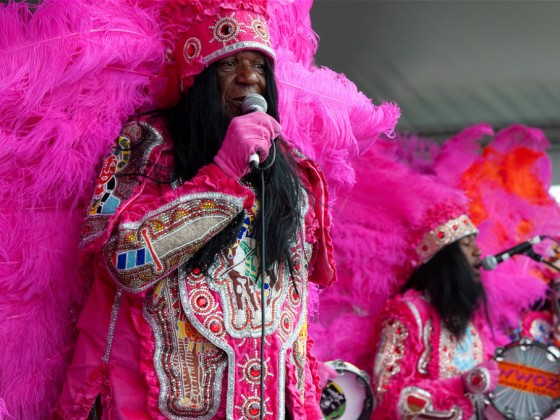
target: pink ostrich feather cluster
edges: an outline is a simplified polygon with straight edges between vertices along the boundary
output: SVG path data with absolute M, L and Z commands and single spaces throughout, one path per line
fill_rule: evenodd
M 150 77 L 160 66 L 162 55 L 157 26 L 150 13 L 137 6 L 142 2 L 107 0 L 86 0 L 82 1 L 48 0 L 35 7 L 22 2 L 0 5 L 0 208 L 0 276 L 3 286 L 0 295 L 0 333 L 2 344 L 0 355 L 0 400 L 4 401 L 5 411 L 15 418 L 30 419 L 46 418 L 60 391 L 66 366 L 72 353 L 75 321 L 87 285 L 79 275 L 77 261 L 77 247 L 84 202 L 89 201 L 97 171 L 96 166 L 124 121 L 146 98 L 145 89 Z
M 357 177 L 354 188 L 343 200 L 339 199 L 334 208 L 336 227 L 334 234 L 339 280 L 331 288 L 320 292 L 320 314 L 311 327 L 316 343 L 315 350 L 321 360 L 342 359 L 370 372 L 374 357 L 371 339 L 376 316 L 388 298 L 397 292 L 411 272 L 411 256 L 415 253 L 410 233 L 422 228 L 424 218 L 434 207 L 451 199 L 467 204 L 468 214 L 480 230 L 478 242 L 484 255 L 497 253 L 536 235 L 549 235 L 557 237 L 560 230 L 559 206 L 548 193 L 551 180 L 551 163 L 546 151 L 550 145 L 540 130 L 515 124 L 495 134 L 488 124 L 480 124 L 464 130 L 441 144 L 415 135 L 399 135 L 393 140 L 379 140 L 364 154 L 352 162 Z M 498 344 L 508 342 L 508 332 L 517 325 L 523 311 L 546 296 L 548 288 L 542 266 L 526 257 L 520 256 L 498 266 L 496 270 L 482 273 L 487 293 L 491 317 Z
M 320 304 L 319 315 L 311 327 L 311 332 L 316 340 L 315 348 L 319 358 L 324 360 L 343 359 L 369 372 L 372 366 L 373 358 L 371 342 L 375 317 L 388 298 L 396 293 L 414 268 L 415 252 L 419 237 L 418 232 L 426 232 L 426 213 L 437 203 L 447 203 L 452 198 L 459 202 L 466 200 L 462 193 L 442 183 L 434 175 L 418 173 L 411 167 L 398 159 L 398 143 L 392 140 L 380 139 L 370 147 L 368 151 L 352 162 L 356 172 L 356 183 L 353 189 L 335 204 L 334 211 L 336 226 L 333 232 L 338 273 L 338 281 L 320 294 Z
M 270 19 L 269 28 L 277 57 L 276 77 L 279 91 L 279 110 L 285 138 L 318 164 L 324 173 L 330 188 L 331 201 L 335 202 L 339 191 L 349 189 L 355 183 L 355 173 L 351 162 L 355 159 L 382 135 L 392 136 L 400 115 L 400 108 L 395 104 L 383 100 L 378 106 L 372 100 L 359 91 L 355 84 L 343 75 L 328 68 L 315 65 L 313 58 L 318 46 L 318 38 L 312 28 L 309 12 L 312 6 L 312 0 L 278 0 L 268 2 Z
M 97 175 L 97 165 L 125 121 L 139 109 L 148 109 L 160 103 L 157 94 L 167 95 L 164 61 L 169 45 L 165 40 L 166 29 L 161 26 L 160 13 L 168 1 L 129 0 L 45 0 L 35 7 L 20 1 L 0 5 L 0 195 L 2 199 L 0 218 L 0 273 L 4 286 L 0 299 L 0 333 L 3 343 L 0 377 L 0 414 L 17 418 L 43 418 L 47 416 L 60 391 L 75 339 L 75 322 L 88 285 L 77 264 L 77 246 L 83 208 L 88 201 Z M 309 12 L 312 3 L 307 0 L 279 0 L 267 2 L 271 18 L 269 25 L 280 65 L 277 69 L 281 117 L 286 137 L 321 166 L 334 192 L 353 184 L 355 176 L 350 163 L 382 134 L 392 135 L 400 114 L 396 104 L 383 103 L 377 106 L 342 75 L 313 64 L 318 39 L 311 28 Z M 313 288 L 311 307 L 317 307 L 318 293 Z

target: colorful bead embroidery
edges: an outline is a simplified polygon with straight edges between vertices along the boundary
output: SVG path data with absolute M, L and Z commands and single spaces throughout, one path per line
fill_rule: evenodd
M 441 333 L 439 353 L 440 366 L 440 370 L 439 374 L 441 379 L 458 375 L 472 368 L 477 364 L 483 362 L 483 348 L 481 338 L 473 325 L 469 321 L 464 337 L 459 341 L 447 330 L 442 321 L 441 328 Z
M 388 319 L 383 323 L 382 338 L 377 353 L 375 362 L 374 379 L 375 389 L 378 396 L 383 395 L 391 377 L 400 372 L 400 361 L 405 355 L 405 348 L 404 343 L 409 334 L 408 330 L 402 322 L 394 319 Z
M 201 336 L 186 317 L 181 308 L 176 276 L 160 282 L 147 297 L 145 303 L 145 315 L 154 332 L 156 347 L 154 363 L 160 384 L 159 409 L 168 417 L 181 416 L 190 418 L 211 419 L 219 408 L 222 378 L 226 365 L 226 354 Z
M 155 147 L 163 143 L 161 135 L 151 126 L 142 122 L 136 122 L 125 125 L 114 147 L 103 163 L 103 167 L 82 228 L 82 238 L 80 246 L 82 247 L 102 235 L 106 230 L 109 219 L 116 211 L 120 203 L 130 198 L 139 183 L 139 175 L 144 173 L 148 157 Z
M 109 268 L 120 284 L 127 290 L 133 291 L 144 290 L 165 272 L 169 272 L 188 259 L 213 236 L 231 222 L 243 209 L 242 199 L 219 193 L 200 193 L 182 196 L 173 202 L 148 214 L 138 222 L 120 225 L 118 234 L 112 238 L 104 248 L 107 261 L 113 261 Z

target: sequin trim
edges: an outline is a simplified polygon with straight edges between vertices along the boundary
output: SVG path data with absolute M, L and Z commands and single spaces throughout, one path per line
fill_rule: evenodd
M 104 355 L 102 359 L 105 363 L 109 361 L 116 325 L 120 308 L 122 295 L 122 289 L 118 288 L 116 292 L 111 312 L 110 321 L 107 337 L 106 348 Z
M 104 249 L 105 257 L 110 271 L 116 280 L 126 290 L 135 292 L 144 290 L 153 285 L 156 279 L 161 278 L 164 273 L 168 273 L 186 261 L 212 237 L 230 223 L 243 209 L 243 199 L 220 193 L 199 193 L 186 195 L 146 215 L 139 222 L 120 224 L 118 234 L 113 236 Z
M 432 321 L 428 320 L 425 325 L 423 331 L 423 336 L 424 350 L 420 356 L 417 367 L 419 372 L 423 374 L 428 374 L 428 366 L 431 356 L 431 342 L 430 340 L 433 329 L 432 328 Z
M 400 372 L 400 362 L 406 355 L 404 343 L 409 335 L 409 331 L 401 321 L 393 319 L 389 319 L 383 322 L 383 330 L 379 347 L 376 356 L 374 374 L 374 383 L 376 392 L 378 397 L 384 394 L 389 383 L 391 377 Z
M 417 366 L 418 371 L 423 374 L 427 374 L 427 366 L 429 361 L 431 350 L 430 342 L 431 326 L 431 320 L 428 320 L 424 326 L 422 323 L 422 319 L 418 309 L 412 302 L 407 302 L 407 305 L 411 311 L 416 321 L 418 328 L 418 341 L 424 343 L 424 350 L 420 356 Z
M 305 400 L 305 366 L 307 355 L 307 324 L 305 324 L 301 330 L 297 338 L 294 342 L 292 348 L 291 356 L 291 361 L 295 367 L 296 371 L 297 383 L 298 389 L 300 393 L 300 402 L 303 404 Z
M 222 351 L 202 337 L 190 323 L 181 309 L 179 293 L 177 285 L 177 277 L 174 276 L 160 282 L 148 295 L 145 301 L 144 314 L 154 331 L 156 347 L 154 357 L 154 364 L 160 384 L 159 408 L 166 417 L 179 420 L 184 418 L 207 420 L 213 418 L 219 408 L 222 380 L 226 365 L 226 356 Z
M 445 223 L 435 228 L 426 234 L 417 249 L 417 253 L 419 256 L 422 263 L 426 262 L 441 249 L 445 246 L 454 242 L 466 236 L 478 233 L 478 230 L 474 224 L 467 215 L 462 215 L 455 219 L 452 219 Z
M 143 122 L 135 122 L 126 125 L 117 139 L 117 143 L 103 162 L 103 169 L 99 177 L 97 185 L 89 207 L 87 216 L 82 227 L 82 236 L 80 247 L 84 246 L 102 235 L 106 230 L 110 217 L 114 214 L 121 203 L 131 198 L 140 181 L 138 174 L 144 173 L 149 156 L 155 147 L 163 143 L 163 138 L 155 128 Z M 136 174 L 132 177 L 125 174 Z
M 251 49 L 262 50 L 275 59 L 276 56 L 272 48 L 260 42 L 252 41 L 245 41 L 234 44 L 226 46 L 204 57 L 203 56 L 203 61 L 207 66 L 215 60 L 223 56 L 229 55 L 238 51 L 243 50 L 249 50 Z

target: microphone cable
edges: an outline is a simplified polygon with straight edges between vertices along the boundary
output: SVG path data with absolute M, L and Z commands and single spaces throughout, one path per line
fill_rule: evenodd
M 265 298 L 266 258 L 266 247 L 265 242 L 266 238 L 265 223 L 265 180 L 264 171 L 265 171 L 271 168 L 275 161 L 276 155 L 276 147 L 275 142 L 272 142 L 272 152 L 273 152 L 271 160 L 266 166 L 261 168 L 257 165 L 252 165 L 253 169 L 260 172 L 261 188 L 261 251 L 260 255 L 261 263 L 261 285 L 260 289 L 261 295 L 261 335 L 260 358 L 260 419 L 264 420 L 264 385 L 265 363 L 264 352 L 265 354 L 265 335 L 266 331 L 265 324 L 265 317 L 266 313 L 265 308 L 266 299 Z

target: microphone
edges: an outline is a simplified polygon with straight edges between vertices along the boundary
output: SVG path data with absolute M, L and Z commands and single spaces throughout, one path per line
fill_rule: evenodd
M 528 254 L 533 259 L 535 254 L 532 247 L 533 245 L 541 242 L 546 236 L 536 236 L 513 247 L 494 256 L 486 256 L 482 261 L 482 266 L 485 270 L 489 271 L 495 269 L 497 265 L 503 262 L 508 260 L 511 256 L 521 254 Z
M 258 111 L 266 112 L 268 107 L 265 98 L 259 94 L 248 94 L 243 100 L 241 106 L 242 114 L 246 114 Z
M 243 100 L 241 106 L 242 113 L 246 114 L 259 111 L 266 112 L 268 107 L 265 98 L 259 94 L 253 93 L 255 94 L 248 94 Z M 255 153 L 250 156 L 249 160 L 249 164 L 251 168 L 258 168 L 260 162 L 258 154 Z

